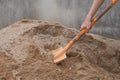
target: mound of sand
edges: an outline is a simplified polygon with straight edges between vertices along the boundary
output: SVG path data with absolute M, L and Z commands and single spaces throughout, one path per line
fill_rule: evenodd
M 52 55 L 50 55 L 50 51 L 65 45 L 80 31 L 71 28 L 67 28 L 63 26 L 58 23 L 52 23 L 43 21 L 29 20 L 22 20 L 1 30 L 0 31 L 0 80 L 120 80 L 120 41 L 116 40 L 110 39 L 96 35 L 90 33 L 83 37 L 69 50 L 67 54 L 68 58 L 62 62 L 58 65 L 54 64 L 52 59 L 53 59 Z

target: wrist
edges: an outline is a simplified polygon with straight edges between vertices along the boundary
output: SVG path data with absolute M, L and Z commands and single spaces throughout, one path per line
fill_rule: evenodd
M 91 21 L 92 17 L 91 16 L 87 16 L 85 20 L 87 21 Z

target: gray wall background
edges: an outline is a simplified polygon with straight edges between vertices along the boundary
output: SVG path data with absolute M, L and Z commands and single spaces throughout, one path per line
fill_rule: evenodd
M 15 22 L 22 19 L 34 19 L 43 20 L 59 22 L 65 25 L 66 26 L 73 27 L 79 29 L 80 26 L 84 20 L 88 12 L 93 0 L 0 0 L 0 28 L 6 27 L 6 26 Z M 115 39 L 120 39 L 120 0 L 117 5 L 104 16 L 96 25 L 92 30 L 91 32 L 103 35 L 108 37 L 117 38 Z M 102 7 L 101 8 L 98 12 L 98 13 L 102 11 L 104 8 L 111 0 L 106 0 Z

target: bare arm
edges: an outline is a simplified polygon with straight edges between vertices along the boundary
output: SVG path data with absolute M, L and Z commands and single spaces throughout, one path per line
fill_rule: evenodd
M 93 18 L 97 11 L 103 3 L 105 0 L 94 0 L 91 8 L 90 9 L 90 10 L 85 20 L 81 26 L 81 30 L 83 28 L 89 28 L 91 19 Z

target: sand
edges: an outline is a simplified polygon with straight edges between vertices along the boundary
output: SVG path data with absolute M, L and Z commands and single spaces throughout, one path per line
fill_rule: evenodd
M 57 65 L 53 63 L 53 57 L 50 53 L 50 51 L 60 47 L 63 47 L 80 31 L 75 29 L 66 27 L 58 23 L 34 20 L 23 20 L 15 23 L 1 30 L 0 31 L 0 80 L 120 80 L 120 41 L 103 37 L 95 34 L 88 33 L 77 42 L 67 53 L 67 59 L 66 59 L 59 64 Z

